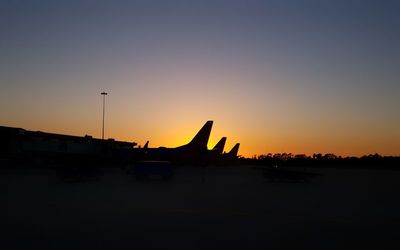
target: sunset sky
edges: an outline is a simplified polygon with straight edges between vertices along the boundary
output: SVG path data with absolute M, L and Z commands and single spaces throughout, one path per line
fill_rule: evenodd
M 167 1 L 163 0 L 121 1 L 80 0 L 76 1 L 4 1 L 0 1 L 0 125 L 65 134 L 101 136 L 102 100 L 100 92 L 105 91 L 109 93 L 106 100 L 106 137 L 136 142 L 143 145 L 149 139 L 151 147 L 178 146 L 188 142 L 207 120 L 214 120 L 209 149 L 223 136 L 228 136 L 226 151 L 237 142 L 241 143 L 239 154 L 250 157 L 255 154 L 284 152 L 312 154 L 316 152 L 358 156 L 373 153 L 400 156 L 400 1 L 336 0 L 217 1 Z

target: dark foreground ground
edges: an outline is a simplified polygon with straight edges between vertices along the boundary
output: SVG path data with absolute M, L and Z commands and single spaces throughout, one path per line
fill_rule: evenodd
M 45 170 L 31 170 L 3 171 L 0 176 L 0 249 L 148 249 L 152 248 L 167 249 L 362 249 L 400 249 L 400 172 L 380 170 L 334 169 L 308 170 L 322 174 L 309 183 L 295 182 L 269 182 L 259 170 L 244 166 L 223 168 L 211 167 L 205 169 L 190 167 L 177 169 L 173 180 L 163 181 L 156 178 L 138 181 L 118 169 L 104 169 L 104 175 L 97 180 L 69 182 L 58 180 L 53 172 Z

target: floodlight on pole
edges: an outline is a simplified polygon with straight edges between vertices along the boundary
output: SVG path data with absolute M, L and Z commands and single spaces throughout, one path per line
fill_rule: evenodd
M 101 94 L 103 97 L 103 111 L 102 126 L 102 140 L 104 140 L 104 129 L 105 113 L 105 96 L 109 93 L 103 92 Z

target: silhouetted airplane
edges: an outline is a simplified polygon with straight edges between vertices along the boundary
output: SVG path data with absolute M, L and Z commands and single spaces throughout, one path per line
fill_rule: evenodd
M 214 152 L 219 155 L 223 153 L 223 151 L 226 141 L 227 138 L 226 137 L 222 137 L 218 143 L 216 144 L 212 150 L 212 152 Z
M 237 158 L 238 150 L 239 152 L 240 143 L 236 143 L 234 147 L 227 153 L 222 154 L 223 159 L 226 160 L 233 160 Z
M 146 152 L 145 159 L 156 160 L 170 161 L 177 162 L 197 162 L 201 161 L 207 157 L 208 153 L 207 146 L 211 131 L 213 123 L 213 121 L 207 121 L 200 130 L 191 141 L 187 144 L 179 147 L 173 148 L 160 147 L 158 148 L 146 148 Z
M 209 150 L 208 151 L 207 155 L 207 159 L 203 159 L 209 164 L 213 164 L 220 163 L 222 159 L 222 155 L 223 151 L 226 141 L 226 137 L 222 137 L 219 142 L 215 145 L 213 149 Z

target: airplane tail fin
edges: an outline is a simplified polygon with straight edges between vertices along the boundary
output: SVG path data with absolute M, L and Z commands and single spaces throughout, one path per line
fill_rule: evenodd
M 207 146 L 213 123 L 213 121 L 207 121 L 200 130 L 195 136 L 192 140 L 188 145 L 198 148 L 203 148 L 207 149 Z
M 149 141 L 147 141 L 143 147 L 143 149 L 148 149 Z
M 212 150 L 217 153 L 220 154 L 222 153 L 226 142 L 227 137 L 226 139 L 226 137 L 222 137 L 218 143 L 216 144 Z
M 228 155 L 235 157 L 237 156 L 239 149 L 240 143 L 239 143 L 235 144 L 235 146 L 229 151 Z

